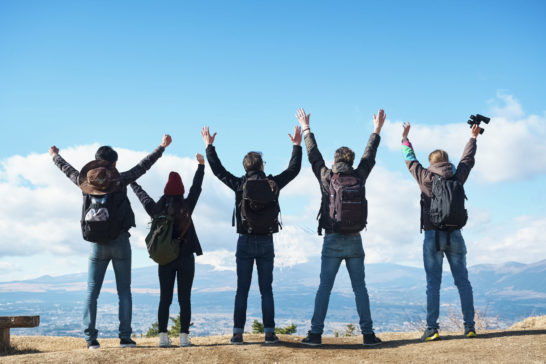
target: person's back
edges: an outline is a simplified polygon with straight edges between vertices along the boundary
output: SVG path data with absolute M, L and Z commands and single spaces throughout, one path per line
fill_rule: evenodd
M 316 346 L 320 345 L 331 291 L 341 262 L 345 261 L 355 296 L 356 306 L 360 319 L 360 325 L 364 345 L 377 345 L 382 341 L 374 335 L 368 293 L 365 285 L 364 264 L 364 252 L 360 231 L 366 226 L 367 208 L 364 185 L 375 163 L 375 158 L 380 139 L 379 134 L 385 120 L 384 110 L 380 109 L 377 118 L 374 114 L 374 133 L 371 134 L 363 155 L 357 167 L 353 168 L 354 152 L 346 147 L 337 148 L 334 157 L 334 164 L 331 169 L 327 167 L 318 147 L 314 136 L 310 131 L 310 115 L 306 115 L 304 109 L 298 109 L 297 117 L 304 132 L 308 155 L 313 171 L 320 185 L 321 195 L 321 205 L 319 213 L 318 234 L 325 232 L 321 256 L 321 265 L 320 282 L 315 301 L 314 313 L 311 322 L 311 327 L 306 338 L 301 342 L 305 345 Z
M 434 226 L 435 219 L 431 219 L 431 200 L 433 196 L 433 184 L 438 183 L 439 177 L 447 180 L 452 179 L 461 185 L 465 183 L 474 164 L 474 156 L 476 152 L 476 139 L 479 133 L 479 126 L 473 125 L 471 133 L 471 137 L 465 147 L 462 158 L 456 168 L 449 160 L 448 154 L 442 150 L 436 150 L 429 154 L 429 167 L 425 168 L 418 162 L 413 147 L 408 138 L 410 123 L 405 123 L 402 142 L 402 150 L 407 167 L 418 183 L 421 191 L 421 219 L 420 226 L 425 232 L 423 247 L 423 257 L 427 280 L 427 327 L 422 337 L 422 341 L 432 341 L 439 338 L 439 296 L 442 274 L 442 264 L 444 254 L 448 260 L 460 296 L 465 330 L 464 337 L 472 337 L 476 336 L 472 287 L 468 279 L 468 272 L 466 266 L 466 246 L 459 227 L 453 228 Z
M 232 223 L 237 226 L 238 239 L 236 253 L 237 279 L 237 291 L 235 299 L 233 336 L 230 341 L 233 344 L 242 344 L 246 316 L 247 300 L 251 281 L 254 262 L 256 262 L 262 305 L 263 320 L 266 344 L 271 344 L 279 341 L 275 334 L 274 303 L 272 288 L 274 259 L 273 235 L 279 229 L 277 196 L 280 190 L 296 177 L 301 167 L 301 129 L 297 128 L 294 137 L 289 135 L 293 144 L 292 153 L 288 168 L 278 175 L 266 175 L 264 171 L 264 165 L 261 154 L 257 152 L 250 152 L 243 158 L 243 164 L 246 174 L 241 177 L 236 177 L 225 169 L 219 159 L 213 144 L 216 134 L 210 135 L 208 127 L 202 129 L 203 140 L 206 146 L 207 159 L 212 171 L 217 178 L 235 192 L 235 209 Z M 268 216 L 270 220 L 266 221 L 258 217 L 260 215 Z M 255 195 L 255 191 L 263 193 Z
M 158 273 L 160 288 L 160 297 L 158 310 L 159 347 L 170 347 L 170 342 L 167 329 L 169 318 L 169 309 L 172 302 L 175 279 L 177 283 L 177 289 L 180 312 L 180 346 L 191 346 L 189 335 L 191 316 L 191 292 L 195 271 L 195 260 L 194 253 L 199 256 L 203 254 L 202 250 L 191 216 L 199 198 L 204 174 L 204 159 L 202 155 L 196 154 L 198 164 L 188 196 L 184 197 L 185 189 L 180 175 L 175 172 L 170 172 L 169 177 L 164 189 L 164 193 L 156 203 L 136 181 L 131 184 L 132 189 L 139 199 L 149 216 L 153 219 L 161 215 L 171 215 L 173 219 L 173 226 L 171 239 L 168 243 L 176 245 L 176 256 L 169 257 L 165 264 L 158 264 Z
M 59 149 L 54 145 L 48 150 L 55 164 L 69 179 L 81 189 L 83 197 L 83 203 L 81 220 L 82 234 L 85 240 L 92 241 L 89 260 L 87 295 L 83 317 L 85 339 L 89 349 L 97 349 L 101 346 L 97 340 L 96 317 L 97 301 L 106 271 L 111 260 L 116 274 L 116 283 L 119 299 L 119 334 L 121 347 L 135 346 L 135 342 L 131 339 L 132 300 L 130 287 L 131 281 L 131 250 L 129 238 L 129 229 L 135 225 L 135 218 L 128 199 L 126 187 L 146 172 L 161 156 L 164 150 L 171 143 L 171 136 L 165 135 L 160 146 L 129 171 L 119 173 L 116 168 L 118 154 L 109 146 L 100 147 L 95 156 L 95 160 L 90 162 L 79 171 L 75 169 L 59 155 Z

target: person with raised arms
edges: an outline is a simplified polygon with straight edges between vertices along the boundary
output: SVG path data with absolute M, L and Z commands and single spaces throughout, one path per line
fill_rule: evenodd
M 211 170 L 218 179 L 235 192 L 235 206 L 232 224 L 236 226 L 236 230 L 239 235 L 236 252 L 237 290 L 235 298 L 233 335 L 230 344 L 242 344 L 246 319 L 247 301 L 251 281 L 254 262 L 256 262 L 259 287 L 261 295 L 264 330 L 266 344 L 276 344 L 279 340 L 275 333 L 274 304 L 272 285 L 273 278 L 274 256 L 273 234 L 279 232 L 279 224 L 278 215 L 280 211 L 278 200 L 280 190 L 298 175 L 301 167 L 302 150 L 300 145 L 302 136 L 301 128 L 295 127 L 294 138 L 289 134 L 290 139 L 293 144 L 292 154 L 288 167 L 281 173 L 277 175 L 266 175 L 264 171 L 264 164 L 261 153 L 253 151 L 246 154 L 243 160 L 245 174 L 240 178 L 227 171 L 221 163 L 213 143 L 217 134 L 210 135 L 209 126 L 204 126 L 201 133 L 206 147 L 206 154 Z

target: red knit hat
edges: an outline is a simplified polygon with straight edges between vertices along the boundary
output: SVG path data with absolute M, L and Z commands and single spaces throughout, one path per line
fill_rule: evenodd
M 170 172 L 168 180 L 166 185 L 164 189 L 164 194 L 167 195 L 184 195 L 185 190 L 180 175 L 176 172 Z

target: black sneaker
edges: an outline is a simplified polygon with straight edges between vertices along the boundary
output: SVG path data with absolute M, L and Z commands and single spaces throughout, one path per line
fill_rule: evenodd
M 437 329 L 429 328 L 427 328 L 423 334 L 421 338 L 421 341 L 425 342 L 428 341 L 434 341 L 440 339 L 440 337 Z
M 313 333 L 310 331 L 308 331 L 307 337 L 302 340 L 302 344 L 310 346 L 321 346 L 321 334 Z
M 243 344 L 243 334 L 237 333 L 239 334 L 233 334 L 232 338 L 230 340 L 230 344 L 235 345 L 239 345 Z
M 275 333 L 266 333 L 265 336 L 265 344 L 275 344 L 279 342 L 279 339 Z
M 123 348 L 132 347 L 136 347 L 136 342 L 131 339 L 121 339 L 120 342 L 120 347 Z
M 95 339 L 87 342 L 87 348 L 90 349 L 99 349 L 100 347 L 100 346 L 99 342 Z
M 477 336 L 475 328 L 467 328 L 469 329 L 465 329 L 465 333 L 464 334 L 465 338 L 473 338 Z
M 380 344 L 383 342 L 377 337 L 376 337 L 374 333 L 370 334 L 363 334 L 363 345 L 366 346 L 375 346 Z

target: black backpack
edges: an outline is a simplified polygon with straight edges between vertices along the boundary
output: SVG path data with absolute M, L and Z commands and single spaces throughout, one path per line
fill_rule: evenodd
M 444 178 L 438 175 L 434 175 L 432 182 L 432 195 L 430 207 L 428 213 L 430 221 L 437 231 L 435 235 L 436 250 L 440 250 L 439 237 L 439 231 L 448 231 L 447 244 L 450 245 L 450 232 L 454 230 L 460 229 L 465 226 L 468 216 L 465 206 L 466 195 L 462 184 L 456 177 Z
M 241 213 L 242 223 L 250 234 L 268 234 L 276 232 L 280 224 L 278 218 L 280 207 L 278 202 L 279 188 L 274 180 L 265 178 L 267 179 L 258 179 L 246 180 L 242 187 Z
M 466 197 L 463 185 L 456 177 L 444 178 L 438 175 L 434 175 L 432 182 L 432 196 L 429 211 L 429 215 L 430 221 L 435 228 L 439 230 L 455 230 L 464 227 L 468 218 L 467 211 L 465 208 L 465 203 Z
M 83 238 L 88 241 L 96 243 L 106 243 L 118 237 L 122 229 L 120 208 L 124 201 L 124 196 L 122 192 L 118 191 L 100 196 L 96 196 L 84 194 L 83 199 L 83 203 L 81 223 L 81 227 Z
M 334 232 L 343 234 L 359 232 L 364 229 L 367 223 L 367 201 L 365 195 L 365 187 L 360 177 L 356 176 L 358 175 L 334 173 L 330 181 L 330 201 L 329 216 L 332 221 Z

